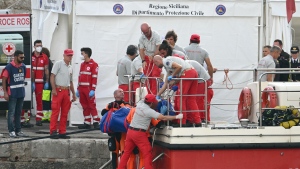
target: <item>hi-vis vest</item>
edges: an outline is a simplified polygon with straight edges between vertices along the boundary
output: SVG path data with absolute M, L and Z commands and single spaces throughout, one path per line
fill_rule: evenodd
M 44 53 L 40 53 L 40 54 L 37 58 L 34 54 L 32 57 L 32 69 L 34 73 L 35 81 L 33 82 L 38 83 L 43 83 L 44 81 L 44 73 L 45 69 L 44 71 L 45 66 L 48 66 L 49 59 L 48 58 Z
M 10 79 L 7 86 L 10 88 L 11 94 L 10 96 L 13 98 L 24 98 L 25 96 L 25 92 L 24 83 L 26 75 L 26 67 L 22 62 L 22 65 L 18 68 L 14 66 L 10 63 L 4 68 L 8 71 L 9 75 L 9 79 Z

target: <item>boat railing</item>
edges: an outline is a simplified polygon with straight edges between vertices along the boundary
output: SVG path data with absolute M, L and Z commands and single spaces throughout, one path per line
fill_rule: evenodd
M 111 166 L 112 160 L 113 159 L 109 159 L 109 161 L 108 161 L 102 165 L 99 169 L 104 169 L 109 167 L 110 164 Z
M 259 98 L 262 98 L 261 97 L 261 93 L 265 91 L 261 91 L 261 79 L 264 75 L 269 74 L 299 74 L 300 68 L 272 68 L 274 69 L 268 68 L 253 68 L 251 69 L 232 69 L 216 70 L 218 71 L 222 71 L 226 70 L 231 72 L 233 71 L 242 72 L 249 71 L 247 72 L 252 72 L 253 76 L 253 82 L 255 82 L 257 78 L 259 84 Z M 203 81 L 205 84 L 205 91 L 204 89 L 205 94 L 197 94 L 193 96 L 204 96 L 205 100 L 204 110 L 188 110 L 183 112 L 205 112 L 205 123 L 203 127 L 207 126 L 208 125 L 207 114 L 207 109 L 208 105 L 214 106 L 215 105 L 238 105 L 238 103 L 215 103 L 207 104 L 207 81 L 202 78 L 174 78 L 171 80 L 179 81 L 180 87 L 180 91 L 182 91 L 182 81 L 185 80 L 192 80 Z M 159 91 L 159 83 L 163 81 L 162 80 L 161 78 L 153 77 L 142 77 L 141 79 L 140 75 L 134 75 L 136 76 L 128 75 L 124 75 L 129 78 L 128 79 L 129 83 L 127 84 L 131 84 L 134 80 L 139 79 L 138 81 L 140 82 L 140 87 L 144 87 L 143 82 L 141 81 L 145 81 L 151 79 L 152 79 L 156 80 L 157 84 L 157 91 Z M 175 112 L 180 113 L 182 113 L 182 97 L 185 96 L 192 96 L 190 95 L 184 95 L 183 96 L 181 92 L 177 92 L 180 94 L 171 95 L 167 94 L 167 100 L 173 102 L 172 97 L 175 96 L 180 97 L 180 101 L 179 110 L 175 110 Z M 261 110 L 265 109 L 266 108 L 261 108 L 261 103 L 262 103 L 261 99 L 259 99 L 259 112 L 260 120 L 262 115 Z M 132 99 L 132 94 L 129 94 L 129 99 L 132 105 L 136 104 L 135 103 Z M 127 92 L 131 93 L 135 93 L 135 91 L 132 91 L 132 85 L 128 85 L 129 91 Z M 263 73 L 258 77 L 257 77 L 259 71 L 268 71 Z M 218 88 L 211 86 L 208 88 L 217 89 L 227 89 L 225 88 Z M 291 91 L 273 91 L 276 92 L 293 92 Z M 182 125 L 182 120 L 180 120 L 180 128 Z M 168 105 L 168 116 L 169 114 L 169 103 Z M 259 126 L 262 127 L 262 125 L 261 120 Z M 168 83 L 168 90 L 171 87 Z M 231 88 L 234 89 L 242 89 L 240 88 Z M 168 127 L 169 125 L 169 120 L 167 123 Z M 142 94 L 140 92 L 140 99 Z
M 261 74 L 258 80 L 259 86 L 258 84 L 259 90 L 259 109 L 259 127 L 262 128 L 263 128 L 262 123 L 262 110 L 269 109 L 274 109 L 272 108 L 262 108 L 262 99 L 261 99 L 263 91 L 264 92 L 268 92 L 270 91 L 266 91 L 262 90 L 261 85 L 262 81 L 262 77 L 263 77 L 269 74 L 299 74 L 299 72 L 291 71 L 292 70 L 296 70 L 300 71 L 300 68 L 283 68 L 279 69 L 279 68 L 277 69 L 264 69 L 261 71 L 268 71 L 270 72 L 265 72 Z M 300 91 L 281 90 L 275 90 L 271 92 L 273 92 L 277 93 L 278 92 L 300 92 Z M 278 70 L 283 70 L 279 72 L 278 71 Z M 273 71 L 277 70 L 276 71 L 276 72 Z M 295 108 L 297 108 L 296 106 Z
M 172 78 L 172 80 L 179 81 L 180 90 L 179 95 L 175 94 L 175 97 L 178 96 L 180 97 L 179 110 L 179 111 L 174 110 L 174 112 L 179 112 L 181 115 L 183 111 L 182 108 L 182 97 L 199 96 L 204 96 L 204 103 L 206 103 L 206 104 L 203 105 L 205 106 L 204 110 L 183 110 L 188 113 L 191 112 L 205 112 L 205 126 L 207 126 L 207 82 L 205 79 L 201 78 Z M 203 81 L 201 82 L 205 84 L 205 87 L 204 94 L 188 95 L 183 95 L 181 91 L 182 91 L 183 80 L 192 80 Z M 173 96 L 167 95 L 168 101 L 172 99 L 170 98 Z M 182 127 L 182 119 L 180 119 L 180 127 Z M 168 82 L 168 89 L 170 89 L 170 85 Z M 168 105 L 168 116 L 169 114 L 169 103 Z M 167 123 L 168 127 L 169 125 L 169 120 Z
M 140 74 L 139 76 L 138 74 L 136 75 L 125 75 L 123 76 L 128 78 L 128 91 L 123 91 L 129 93 L 129 101 L 130 105 L 134 105 L 136 104 L 135 100 L 132 99 L 132 95 L 135 94 L 136 91 L 132 90 L 132 82 L 136 81 L 139 82 L 140 89 L 142 87 L 149 87 L 149 82 L 148 84 L 147 80 L 156 80 L 157 91 L 159 91 L 159 85 L 163 80 L 163 79 L 156 77 L 149 77 L 143 76 L 142 78 Z M 142 98 L 142 90 L 140 90 L 139 96 L 141 96 L 138 98 Z M 158 93 L 154 93 L 155 95 Z

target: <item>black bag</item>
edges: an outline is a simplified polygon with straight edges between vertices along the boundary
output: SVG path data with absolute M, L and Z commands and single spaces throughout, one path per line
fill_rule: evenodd
M 115 137 L 110 137 L 108 140 L 108 147 L 110 151 L 115 151 L 116 149 L 116 144 Z

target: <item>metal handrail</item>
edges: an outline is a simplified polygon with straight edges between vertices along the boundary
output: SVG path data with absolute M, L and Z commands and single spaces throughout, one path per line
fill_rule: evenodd
M 247 68 L 249 69 L 245 68 L 247 69 L 227 69 L 225 70 L 234 71 L 266 71 L 270 70 L 275 71 L 276 69 L 276 71 L 291 70 L 299 70 L 300 72 L 300 68 Z M 218 71 L 224 71 L 224 69 L 217 69 L 219 70 L 215 70 Z
M 133 91 L 132 92 L 131 86 L 131 82 L 136 81 L 133 79 L 138 78 L 139 78 L 140 88 L 142 87 L 140 79 L 154 79 L 156 80 L 157 92 L 159 89 L 159 82 L 163 80 L 159 77 L 144 77 L 140 78 L 141 75 L 125 75 L 123 76 L 128 78 L 128 87 L 129 99 L 129 103 L 130 105 L 134 105 L 135 101 L 133 101 L 131 97 L 132 97 L 132 93 L 136 93 Z M 141 92 L 140 95 L 141 97 Z
M 103 169 L 109 165 L 110 163 L 111 165 L 112 159 L 111 159 L 108 161 L 99 168 L 99 169 Z
M 261 113 L 262 107 L 262 101 L 261 96 L 262 98 L 262 92 L 265 92 L 261 90 L 261 84 L 262 80 L 261 82 L 262 77 L 268 74 L 299 74 L 300 72 L 265 72 L 261 74 L 258 80 L 259 80 L 259 111 L 258 109 L 260 118 L 259 123 L 259 128 L 263 128 L 262 125 L 262 111 Z M 276 69 L 267 69 L 270 70 L 278 70 Z M 300 68 L 297 68 L 297 70 L 300 70 Z M 277 92 L 275 89 L 273 92 Z M 291 69 L 289 68 L 284 68 L 287 69 Z M 288 92 L 290 91 L 285 91 Z M 280 92 L 282 92 L 281 90 Z
M 205 92 L 204 96 L 205 98 L 204 102 L 205 110 L 205 126 L 207 126 L 207 81 L 205 79 L 201 78 L 172 78 L 172 80 L 179 80 L 180 82 L 180 91 L 182 91 L 182 81 L 185 80 L 195 80 L 199 81 L 199 80 L 204 82 L 205 86 Z M 182 92 L 180 92 L 180 114 L 182 114 L 182 96 L 183 98 Z M 180 119 L 180 127 L 182 127 L 182 119 Z M 170 88 L 169 82 L 168 84 L 168 88 Z M 169 121 L 167 122 L 168 124 L 166 125 L 169 125 Z M 194 110 L 197 111 L 199 110 Z
M 166 154 L 162 153 L 160 154 L 152 160 L 152 163 L 156 161 L 158 159 L 164 155 Z

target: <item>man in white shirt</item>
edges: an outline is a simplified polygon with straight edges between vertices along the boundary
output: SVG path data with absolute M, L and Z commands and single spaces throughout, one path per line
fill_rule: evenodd
M 143 65 L 144 70 L 144 74 L 148 77 L 163 78 L 163 75 L 161 74 L 162 70 L 154 65 L 152 59 L 153 61 L 153 56 L 159 54 L 158 48 L 161 43 L 161 40 L 159 35 L 155 30 L 154 32 L 151 28 L 147 23 L 143 23 L 141 26 L 141 30 L 142 34 L 139 40 L 139 49 L 140 55 Z M 157 94 L 157 82 L 154 78 L 150 79 L 146 82 L 146 86 L 148 90 L 148 94 L 149 93 Z
M 192 34 L 190 38 L 190 45 L 183 50 L 185 50 L 187 55 L 190 60 L 194 60 L 201 64 L 203 66 L 205 61 L 205 64 L 206 62 L 208 72 L 211 78 L 212 83 L 213 81 L 213 77 L 214 69 L 211 63 L 208 52 L 199 45 L 200 43 L 200 35 L 196 34 Z
M 264 57 L 270 54 L 270 52 L 271 46 L 267 45 L 263 47 L 263 57 Z
M 280 56 L 281 50 L 278 46 L 273 46 L 270 51 L 270 54 L 264 57 L 259 61 L 257 69 L 258 68 L 268 68 L 273 69 L 275 68 L 275 64 L 274 59 L 276 59 Z M 261 80 L 262 82 L 267 81 L 272 82 L 274 78 L 273 75 L 274 74 L 266 74 L 262 76 Z M 257 78 L 259 79 L 261 75 L 268 71 L 258 71 L 258 75 Z
M 131 64 L 133 59 L 138 55 L 137 48 L 135 45 L 129 45 L 127 48 L 127 50 L 126 55 L 119 60 L 117 66 L 117 71 L 116 75 L 118 76 L 118 80 L 119 88 L 124 90 L 124 100 L 125 102 L 129 102 L 129 81 L 128 77 L 125 77 L 125 75 L 131 75 Z
M 143 155 L 145 167 L 147 169 L 151 169 L 153 168 L 152 163 L 152 148 L 150 143 L 148 140 L 148 136 L 146 131 L 148 130 L 150 123 L 150 122 L 152 118 L 162 120 L 169 120 L 182 119 L 182 114 L 181 114 L 174 116 L 164 116 L 153 109 L 155 109 L 157 105 L 157 101 L 155 97 L 155 95 L 149 94 L 145 95 L 145 99 L 139 102 L 138 103 L 127 133 L 126 137 L 124 153 L 121 158 L 121 160 L 118 169 L 125 169 L 129 158 L 132 152 L 136 146 L 137 146 L 142 155 Z

